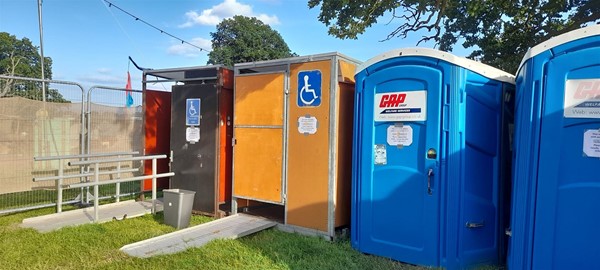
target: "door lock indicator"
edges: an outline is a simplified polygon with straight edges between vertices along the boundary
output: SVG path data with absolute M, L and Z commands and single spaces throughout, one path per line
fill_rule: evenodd
M 434 148 L 430 148 L 427 152 L 427 158 L 430 159 L 436 159 L 437 157 L 437 152 Z

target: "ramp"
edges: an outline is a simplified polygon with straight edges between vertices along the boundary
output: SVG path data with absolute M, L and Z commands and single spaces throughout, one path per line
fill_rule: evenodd
M 76 226 L 86 224 L 93 223 L 94 209 L 92 206 L 84 209 L 79 209 L 25 219 L 20 226 L 24 228 L 33 228 L 40 232 L 47 232 L 70 226 Z M 129 200 L 123 202 L 100 205 L 98 209 L 98 223 L 109 222 L 110 220 L 136 217 L 151 213 L 152 205 L 152 201 L 139 201 Z M 156 207 L 156 212 L 164 210 L 161 202 L 157 200 Z
M 274 226 L 278 223 L 265 218 L 243 214 L 237 214 L 220 219 L 160 236 L 124 246 L 120 250 L 130 255 L 142 258 L 151 257 L 156 255 L 176 253 L 194 247 L 200 247 L 215 239 L 236 239 Z

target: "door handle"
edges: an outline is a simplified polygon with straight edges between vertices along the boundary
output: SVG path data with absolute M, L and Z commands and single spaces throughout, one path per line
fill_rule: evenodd
M 484 227 L 485 225 L 484 221 L 480 221 L 482 222 L 466 222 L 465 226 L 470 229 L 479 228 Z
M 434 175 L 433 170 L 431 167 L 428 171 L 427 176 L 427 191 L 429 195 L 432 195 L 432 190 L 431 185 L 432 179 Z

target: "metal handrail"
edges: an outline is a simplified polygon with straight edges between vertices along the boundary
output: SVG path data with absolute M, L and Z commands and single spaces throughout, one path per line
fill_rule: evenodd
M 61 179 L 65 180 L 63 179 L 79 178 L 92 176 L 95 174 L 93 173 L 85 173 L 81 174 L 78 174 L 63 176 L 37 177 L 34 177 L 33 180 L 34 182 L 51 181 L 55 181 Z M 137 172 L 141 170 L 137 169 L 118 170 L 116 171 L 102 171 L 101 170 L 100 175 L 108 175 L 120 172 L 120 173 L 124 173 Z
M 84 165 L 89 165 L 93 164 L 121 162 L 132 161 L 146 160 L 157 159 L 162 159 L 168 157 L 164 154 L 162 155 L 140 156 L 138 157 L 126 158 L 108 159 L 98 160 L 76 161 L 70 162 L 67 164 L 71 166 Z
M 100 161 L 100 163 L 112 163 L 117 162 L 117 178 L 120 178 L 120 174 L 121 162 L 125 162 L 141 160 L 148 160 L 153 158 L 155 156 L 144 156 L 140 157 L 128 157 L 112 159 L 92 160 L 69 161 L 68 165 L 73 166 L 77 166 L 77 165 L 85 167 L 88 172 L 90 171 L 89 165 L 93 164 L 97 161 Z M 116 198 L 116 202 L 120 202 L 120 183 L 117 183 L 115 188 Z M 89 155 L 94 155 L 93 153 Z M 116 155 L 119 156 L 121 155 Z M 157 157 L 160 158 L 162 157 Z
M 99 164 L 104 163 L 119 161 L 144 160 L 152 159 L 152 175 L 139 177 L 131 177 L 135 180 L 120 181 L 122 180 L 111 180 L 116 183 L 142 180 L 150 178 L 152 179 L 152 213 L 155 214 L 156 212 L 156 200 L 157 202 L 156 182 L 158 177 L 164 177 L 172 173 L 166 173 L 165 176 L 161 176 L 164 174 L 157 175 L 157 159 L 162 159 L 168 157 L 165 155 L 153 155 L 151 156 L 133 157 L 128 160 L 115 159 L 111 161 L 109 160 L 99 160 L 80 162 L 76 162 L 77 165 L 82 165 L 88 163 L 94 165 L 94 183 L 84 183 L 94 187 L 94 219 L 95 223 L 98 219 L 99 193 L 99 185 L 103 185 L 99 181 Z M 62 186 L 57 188 L 62 189 Z M 108 181 L 102 181 L 105 182 L 110 182 Z
M 85 183 L 63 184 L 62 187 L 66 189 L 67 188 L 90 187 L 94 186 L 95 185 L 103 185 L 119 183 L 134 181 L 145 180 L 150 179 L 154 176 L 157 178 L 170 177 L 175 175 L 174 171 L 168 173 L 164 173 L 153 175 L 147 175 L 127 178 L 121 179 L 110 180 L 102 181 L 98 183 L 92 182 Z
M 152 213 L 156 213 L 156 178 L 169 177 L 175 174 L 171 172 L 169 173 L 157 174 L 157 159 L 162 159 L 167 158 L 167 155 L 157 155 L 104 159 L 88 160 L 91 158 L 111 156 L 131 155 L 139 152 L 126 152 L 104 153 L 85 155 L 71 155 L 48 157 L 34 157 L 34 161 L 58 160 L 59 164 L 58 175 L 47 177 L 35 177 L 31 180 L 35 182 L 44 181 L 56 181 L 57 197 L 56 207 L 58 213 L 62 212 L 63 196 L 63 189 L 67 188 L 84 187 L 94 187 L 94 221 L 98 221 L 98 203 L 99 195 L 98 186 L 108 184 L 116 184 L 116 201 L 119 202 L 120 196 L 120 183 L 152 179 Z M 119 178 L 121 173 L 134 172 L 139 171 L 139 169 L 133 169 L 121 170 L 121 162 L 139 161 L 137 160 L 152 160 L 152 175 L 134 177 L 123 179 Z M 72 166 L 83 166 L 88 168 L 93 164 L 93 171 L 85 173 L 64 175 L 64 164 L 67 159 L 89 159 L 69 162 L 67 163 Z M 83 182 L 75 184 L 63 184 L 63 179 L 82 178 L 84 177 L 93 177 L 94 182 Z M 99 164 L 106 163 L 114 163 L 118 163 L 116 171 L 100 171 Z M 111 175 L 117 173 L 117 179 L 99 182 L 99 175 Z
M 139 154 L 139 151 L 135 151 L 131 152 L 124 152 L 102 153 L 92 154 L 86 155 L 88 154 L 78 155 L 72 155 L 56 156 L 38 157 L 34 157 L 34 161 L 47 161 L 51 160 L 70 159 L 90 158 L 99 157 L 113 156 L 130 155 L 135 155 Z
M 100 157 L 116 156 L 119 157 L 123 155 L 134 155 L 140 153 L 137 151 L 133 151 L 131 152 L 118 152 L 100 153 L 92 154 L 70 155 L 57 156 L 39 157 L 34 157 L 34 161 L 43 161 L 58 160 L 59 162 L 58 176 L 54 180 L 56 181 L 57 193 L 57 204 L 56 202 L 57 213 L 62 212 L 62 191 L 59 187 L 62 183 L 63 179 L 69 179 L 67 178 L 63 178 L 64 174 L 64 160 L 73 159 L 77 158 L 81 160 L 82 159 L 86 159 Z M 80 166 L 80 171 L 79 178 L 82 178 L 81 182 L 84 182 L 83 178 L 86 177 L 93 176 L 93 174 L 88 175 L 90 170 L 88 166 Z M 120 200 L 120 184 L 116 184 L 116 201 L 119 202 Z M 120 161 L 117 165 L 117 178 L 120 178 L 120 172 L 128 172 L 126 171 L 121 171 L 121 165 Z M 52 179 L 37 178 L 33 178 L 33 182 L 40 181 L 47 181 Z M 83 204 L 84 196 L 83 190 L 82 188 L 81 199 Z M 112 173 L 100 173 L 103 175 Z M 88 173 L 84 173 L 85 170 Z

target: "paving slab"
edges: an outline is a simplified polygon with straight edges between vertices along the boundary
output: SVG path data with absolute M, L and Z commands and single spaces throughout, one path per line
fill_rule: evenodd
M 94 207 L 88 207 L 86 208 L 78 209 L 25 219 L 23 221 L 20 226 L 24 228 L 32 228 L 42 232 L 47 232 L 59 229 L 65 227 L 76 226 L 85 224 L 94 223 Z M 100 205 L 98 209 L 98 219 L 97 223 L 101 223 L 111 221 L 116 219 L 120 220 L 124 218 L 131 218 L 141 216 L 152 212 L 152 201 L 140 201 L 128 200 L 122 202 Z M 156 208 L 157 212 L 163 210 L 162 202 L 157 199 Z

